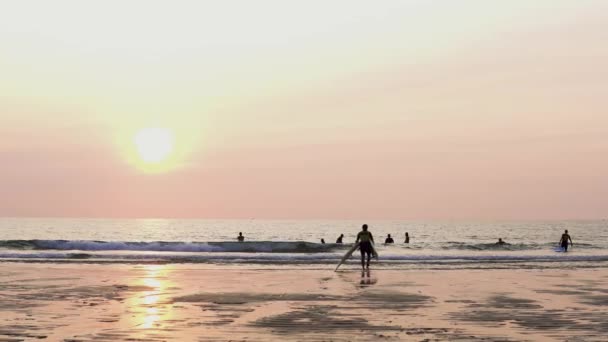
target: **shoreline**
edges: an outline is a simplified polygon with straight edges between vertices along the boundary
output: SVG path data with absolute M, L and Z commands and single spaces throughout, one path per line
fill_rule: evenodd
M 372 270 L 369 277 L 354 269 L 348 268 L 335 273 L 329 270 L 285 269 L 253 269 L 245 267 L 223 267 L 194 264 L 167 264 L 163 265 L 2 263 L 0 273 L 0 340 L 11 341 L 41 340 L 58 341 L 115 341 L 131 339 L 151 341 L 177 340 L 184 341 L 229 340 L 239 341 L 286 340 L 322 340 L 329 341 L 382 339 L 391 340 L 521 341 L 560 341 L 570 339 L 600 342 L 608 332 L 608 293 L 603 286 L 608 280 L 608 270 L 601 268 L 572 270 L 547 269 L 459 270 Z

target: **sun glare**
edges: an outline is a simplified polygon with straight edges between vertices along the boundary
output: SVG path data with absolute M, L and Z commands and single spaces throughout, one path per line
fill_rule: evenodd
M 174 138 L 173 134 L 170 130 L 163 128 L 144 128 L 137 132 L 134 138 L 134 142 L 136 146 L 139 157 L 143 162 L 153 164 L 162 162 L 168 158 L 173 151 L 174 143 Z

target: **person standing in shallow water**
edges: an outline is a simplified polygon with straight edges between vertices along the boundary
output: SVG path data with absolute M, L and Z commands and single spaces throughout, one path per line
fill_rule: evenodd
M 343 242 L 343 240 L 344 234 L 341 234 L 336 241 L 337 244 L 342 244 Z
M 365 269 L 366 264 L 369 271 L 371 255 L 372 255 L 372 244 L 374 241 L 372 233 L 368 231 L 368 227 L 366 223 L 362 226 L 362 230 L 358 233 L 355 244 L 360 242 L 359 246 L 361 254 L 361 264 L 363 269 Z M 365 256 L 367 256 L 367 263 L 365 263 Z
M 405 235 L 405 242 L 403 243 L 409 244 L 410 240 L 408 232 L 406 232 Z
M 244 242 L 244 238 L 245 239 L 243 235 L 242 236 L 242 232 L 239 232 L 239 234 L 237 238 L 238 241 L 240 242 Z
M 390 234 L 388 234 L 387 238 L 385 240 L 385 244 L 390 244 L 394 243 L 394 241 Z
M 560 241 L 560 246 L 564 249 L 564 253 L 568 251 L 568 242 L 570 242 L 570 246 L 573 246 L 572 240 L 569 234 L 568 235 L 568 230 L 565 230 L 564 234 L 562 234 Z

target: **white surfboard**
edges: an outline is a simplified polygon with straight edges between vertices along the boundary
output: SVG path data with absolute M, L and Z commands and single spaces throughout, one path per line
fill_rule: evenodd
M 336 272 L 340 266 L 349 259 L 352 255 L 359 247 L 359 243 L 356 243 L 347 251 L 337 266 L 335 270 Z M 378 255 L 377 250 L 376 252 L 373 242 L 372 244 L 372 257 L 376 259 L 378 259 Z
M 356 243 L 347 251 L 337 266 L 335 270 L 336 272 L 340 266 L 347 260 L 351 257 L 354 252 L 358 249 L 359 245 L 359 243 Z

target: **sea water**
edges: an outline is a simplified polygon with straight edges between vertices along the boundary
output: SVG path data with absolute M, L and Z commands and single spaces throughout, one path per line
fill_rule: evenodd
M 500 222 L 421 222 L 399 221 L 325 221 L 300 220 L 288 221 L 264 220 L 192 220 L 170 219 L 84 219 L 62 218 L 0 218 L 0 261 L 24 262 L 131 263 L 187 263 L 265 267 L 302 267 L 329 268 L 336 264 L 354 241 L 363 223 L 367 223 L 374 236 L 380 257 L 374 266 L 380 268 L 523 268 L 608 267 L 608 221 Z M 575 245 L 566 254 L 554 251 L 562 234 L 568 228 Z M 387 234 L 391 234 L 396 243 L 389 245 L 383 244 Z M 334 243 L 339 234 L 345 234 L 343 245 Z M 240 231 L 245 237 L 245 243 L 237 242 L 236 237 Z M 410 237 L 410 244 L 403 243 L 406 231 Z M 496 245 L 497 238 L 501 238 L 508 244 Z M 350 263 L 356 265 L 357 253 Z

